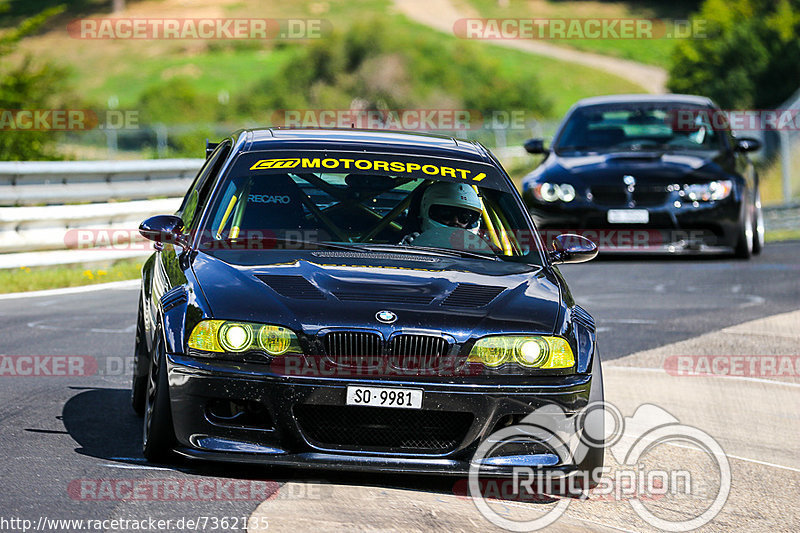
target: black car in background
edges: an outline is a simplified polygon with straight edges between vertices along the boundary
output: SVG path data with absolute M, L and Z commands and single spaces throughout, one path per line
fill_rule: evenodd
M 757 174 L 746 153 L 760 148 L 759 140 L 734 137 L 723 112 L 707 97 L 668 94 L 603 96 L 581 100 L 571 108 L 557 130 L 551 148 L 545 148 L 541 139 L 531 139 L 524 146 L 529 153 L 546 155 L 541 165 L 523 179 L 523 197 L 540 231 L 550 232 L 573 231 L 595 241 L 602 251 L 697 252 L 734 253 L 742 259 L 761 252 L 764 241 L 764 227 Z
M 559 407 L 573 422 L 571 436 L 582 439 L 586 411 L 604 396 L 593 318 L 576 304 L 555 264 L 588 260 L 596 255 L 596 246 L 579 236 L 560 236 L 549 253 L 545 250 L 515 187 L 495 158 L 481 144 L 444 137 L 360 130 L 261 130 L 244 130 L 214 146 L 177 214 L 151 217 L 139 229 L 158 249 L 143 265 L 132 393 L 133 408 L 143 416 L 144 456 L 159 462 L 173 454 L 199 459 L 340 469 L 465 474 L 480 442 L 544 405 Z M 603 461 L 602 445 L 573 461 L 561 457 L 545 442 L 524 442 L 480 463 L 491 473 L 508 474 L 516 466 L 541 466 L 563 471 L 594 471 Z

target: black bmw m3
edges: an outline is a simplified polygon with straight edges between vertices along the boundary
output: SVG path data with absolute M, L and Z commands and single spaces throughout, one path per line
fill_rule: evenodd
M 480 442 L 540 407 L 555 404 L 572 420 L 582 420 L 588 405 L 603 398 L 601 369 L 592 317 L 575 303 L 555 264 L 591 260 L 597 247 L 579 236 L 559 236 L 546 250 L 512 182 L 494 157 L 480 144 L 438 136 L 356 130 L 242 130 L 208 149 L 208 157 L 176 215 L 160 215 L 142 222 L 140 233 L 155 242 L 156 251 L 143 266 L 132 394 L 133 408 L 143 416 L 143 450 L 149 461 L 166 461 L 174 454 L 187 458 L 338 469 L 464 474 Z M 555 454 L 546 442 L 526 442 L 490 464 L 498 475 L 506 475 L 514 465 L 546 465 L 566 472 L 602 466 L 601 447 L 573 462 Z
M 557 129 L 552 146 L 546 150 L 541 139 L 532 139 L 524 146 L 530 153 L 546 155 L 541 165 L 523 179 L 523 197 L 540 231 L 555 233 L 567 230 L 583 235 L 597 243 L 602 251 L 620 252 L 695 253 L 703 252 L 732 253 L 743 259 L 759 253 L 764 245 L 764 226 L 757 173 L 745 153 L 760 148 L 759 140 L 733 137 L 725 114 L 711 101 L 703 96 L 671 95 L 625 95 L 588 98 L 574 105 Z

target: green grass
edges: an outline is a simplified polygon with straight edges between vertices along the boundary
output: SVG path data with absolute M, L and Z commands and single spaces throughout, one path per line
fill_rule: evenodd
M 232 97 L 256 81 L 265 79 L 291 61 L 297 48 L 307 45 L 301 42 L 280 43 L 169 41 L 91 41 L 69 38 L 61 29 L 64 25 L 50 24 L 51 31 L 23 42 L 22 49 L 42 59 L 48 59 L 72 70 L 71 85 L 78 89 L 79 97 L 91 106 L 104 107 L 112 95 L 117 97 L 120 109 L 135 106 L 141 94 L 173 78 L 188 78 L 199 94 L 215 96 L 226 89 Z M 501 47 L 483 42 L 507 72 L 534 71 L 539 77 L 544 99 L 552 104 L 549 118 L 558 118 L 578 99 L 591 95 L 642 91 L 637 85 L 601 71 Z M 316 2 L 309 0 L 287 3 L 274 1 L 260 2 L 245 0 L 222 9 L 225 16 L 316 17 L 328 20 L 336 31 L 343 31 L 354 21 L 378 15 L 392 25 L 413 29 L 413 35 L 427 35 L 445 42 L 456 38 L 409 21 L 402 16 L 391 13 L 391 4 L 385 0 L 373 0 Z M 75 15 L 70 10 L 58 19 Z M 260 121 L 261 117 L 240 117 Z M 87 5 L 82 5 L 83 9 L 92 11 Z
M 561 118 L 576 101 L 585 97 L 612 94 L 640 93 L 644 91 L 641 86 L 600 70 L 561 61 L 542 56 L 532 55 L 519 50 L 487 44 L 493 54 L 502 64 L 504 69 L 511 71 L 518 69 L 535 69 L 546 97 L 552 102 L 551 118 Z
M 143 91 L 164 81 L 172 76 L 189 78 L 199 94 L 216 96 L 223 90 L 230 94 L 275 72 L 292 55 L 289 48 L 276 49 L 212 50 L 196 56 L 173 54 L 156 57 L 135 64 L 123 63 L 99 78 L 90 65 L 74 64 L 75 74 L 73 80 L 77 86 L 85 82 L 84 97 L 95 105 L 104 105 L 113 94 L 118 98 L 120 108 L 129 108 L 135 105 Z
M 142 260 L 121 260 L 109 265 L 78 265 L 47 267 L 23 267 L 16 269 L 0 270 L 0 293 L 9 293 L 88 285 L 116 281 L 136 279 L 141 276 Z
M 800 240 L 800 229 L 789 229 L 785 230 L 781 230 L 769 231 L 765 234 L 765 238 L 766 242 L 778 242 L 792 240 Z
M 591 18 L 606 19 L 626 19 L 639 18 L 681 20 L 688 19 L 690 13 L 697 8 L 697 3 L 690 0 L 680 0 L 669 2 L 643 1 L 623 1 L 611 2 L 589 1 L 547 1 L 531 2 L 512 0 L 504 8 L 495 0 L 462 0 L 477 11 L 482 18 L 524 18 L 583 19 Z M 665 67 L 669 66 L 669 59 L 675 40 L 667 38 L 654 38 L 652 39 L 561 39 L 547 41 L 555 44 L 567 46 L 578 49 Z M 654 30 L 654 37 L 658 35 Z
M 774 160 L 764 168 L 759 169 L 760 187 L 763 205 L 770 205 L 783 203 L 784 199 L 783 194 L 782 159 L 778 153 Z M 800 172 L 796 171 L 800 168 L 800 149 L 793 149 L 790 154 L 791 176 L 790 187 L 793 200 L 800 192 Z

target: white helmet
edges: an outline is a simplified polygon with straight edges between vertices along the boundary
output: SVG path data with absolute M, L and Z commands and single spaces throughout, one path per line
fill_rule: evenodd
M 477 234 L 480 218 L 482 211 L 480 198 L 473 187 L 465 184 L 446 182 L 437 182 L 428 187 L 422 197 L 420 212 L 422 218 L 421 227 L 423 232 L 434 228 L 453 227 L 460 227 Z

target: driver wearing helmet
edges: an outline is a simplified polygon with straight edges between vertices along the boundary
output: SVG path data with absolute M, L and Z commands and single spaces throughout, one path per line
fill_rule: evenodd
M 422 234 L 429 231 L 448 227 L 459 228 L 477 235 L 482 211 L 481 201 L 474 188 L 466 184 L 446 182 L 438 182 L 429 186 L 423 195 L 420 206 L 421 229 L 422 233 L 414 232 L 404 237 L 400 244 L 410 244 Z

